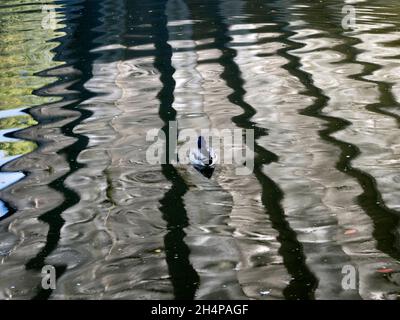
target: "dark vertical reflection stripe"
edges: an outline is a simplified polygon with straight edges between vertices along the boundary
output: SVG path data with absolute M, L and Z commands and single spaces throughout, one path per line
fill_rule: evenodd
M 374 225 L 373 237 L 377 240 L 377 249 L 385 253 L 398 260 L 400 259 L 399 237 L 397 230 L 399 223 L 399 212 L 391 209 L 387 207 L 377 186 L 377 183 L 373 176 L 351 166 L 351 160 L 360 154 L 359 149 L 355 149 L 353 154 L 350 154 L 350 158 L 342 157 L 338 165 L 350 175 L 355 178 L 363 188 L 363 192 L 358 198 L 358 202 L 372 220 Z M 365 77 L 371 75 L 376 71 L 381 69 L 380 65 L 369 62 L 359 61 L 357 58 L 360 51 L 354 47 L 363 41 L 343 34 L 341 36 L 345 38 L 347 45 L 338 45 L 335 49 L 346 55 L 347 61 L 360 64 L 364 67 L 361 73 L 349 77 L 356 80 L 374 84 L 378 87 L 380 95 L 379 103 L 367 105 L 366 109 L 373 112 L 393 118 L 400 124 L 400 117 L 397 115 L 381 108 L 393 108 L 399 105 L 393 95 L 392 90 L 393 84 L 386 82 L 375 81 L 366 79 Z
M 284 33 L 279 40 L 288 46 L 279 51 L 280 55 L 290 62 L 283 67 L 299 79 L 306 89 L 304 94 L 315 98 L 315 102 L 310 106 L 301 112 L 301 114 L 324 120 L 327 124 L 325 129 L 319 131 L 319 134 L 322 139 L 340 148 L 341 152 L 339 160 L 336 164 L 336 168 L 340 171 L 356 179 L 364 192 L 357 197 L 357 201 L 360 206 L 372 220 L 374 225 L 373 237 L 377 242 L 377 249 L 387 254 L 396 260 L 400 260 L 400 252 L 398 246 L 398 240 L 395 233 L 399 222 L 399 217 L 397 212 L 386 207 L 383 201 L 375 180 L 372 176 L 367 173 L 352 166 L 351 162 L 361 154 L 360 150 L 356 145 L 343 141 L 337 139 L 332 136 L 335 132 L 341 131 L 352 125 L 350 121 L 340 118 L 326 115 L 321 113 L 327 105 L 329 98 L 324 94 L 323 90 L 314 85 L 313 80 L 311 75 L 301 69 L 301 63 L 299 58 L 290 53 L 293 50 L 303 48 L 305 45 L 289 39 L 297 33 L 292 29 L 287 21 L 288 13 L 281 3 L 275 1 L 272 6 L 279 11 L 274 18 L 279 25 Z M 389 90 L 391 85 L 369 81 L 378 85 L 382 95 L 380 103 L 368 106 L 369 110 L 387 115 L 387 112 L 379 108 L 390 104 L 390 102 L 397 104 L 391 93 L 385 90 Z M 346 39 L 346 44 L 336 46 L 335 49 L 346 55 L 348 61 L 356 59 L 358 51 L 349 44 L 349 39 Z M 351 78 L 362 81 L 367 81 L 361 77 L 367 74 L 372 73 L 375 68 L 379 69 L 379 66 L 365 63 L 365 71 L 362 73 Z M 321 18 L 321 16 L 317 17 L 304 16 L 312 21 Z M 355 45 L 357 42 L 353 39 L 350 44 Z M 382 104 L 386 99 L 386 103 Z
M 26 269 L 40 270 L 45 264 L 45 259 L 57 246 L 60 239 L 60 232 L 65 222 L 62 216 L 63 212 L 80 201 L 80 195 L 65 185 L 65 180 L 72 174 L 84 166 L 77 162 L 77 156 L 88 146 L 88 137 L 73 132 L 74 127 L 92 115 L 90 111 L 78 108 L 79 104 L 94 95 L 84 88 L 84 84 L 92 77 L 92 62 L 96 56 L 90 52 L 95 46 L 93 42 L 97 35 L 93 28 L 99 25 L 99 2 L 94 0 L 88 0 L 82 3 L 66 3 L 65 12 L 65 18 L 66 27 L 60 30 L 65 32 L 66 36 L 56 39 L 62 44 L 54 49 L 56 61 L 63 61 L 67 64 L 58 68 L 62 70 L 68 65 L 81 72 L 76 79 L 71 79 L 71 75 L 60 75 L 58 81 L 50 86 L 59 86 L 72 80 L 77 81 L 67 89 L 78 92 L 78 94 L 66 94 L 62 92 L 58 95 L 68 104 L 62 108 L 69 110 L 76 110 L 80 112 L 78 117 L 61 128 L 61 132 L 66 136 L 74 138 L 76 142 L 59 151 L 59 154 L 64 155 L 70 167 L 69 172 L 50 183 L 49 186 L 63 195 L 64 199 L 62 204 L 40 216 L 38 219 L 50 225 L 45 245 L 37 255 L 26 263 Z M 51 295 L 52 291 L 40 289 L 35 299 L 46 299 Z M 60 265 L 56 266 L 58 278 L 67 266 Z M 43 96 L 49 95 L 46 92 L 48 88 L 43 88 L 34 93 Z M 41 76 L 47 76 L 46 70 Z
M 254 173 L 262 188 L 262 202 L 270 218 L 273 227 L 278 233 L 278 240 L 281 244 L 279 252 L 282 255 L 284 264 L 292 278 L 290 282 L 283 292 L 286 299 L 313 299 L 315 290 L 317 286 L 317 280 L 309 269 L 306 264 L 302 246 L 298 240 L 295 232 L 290 226 L 285 217 L 285 213 L 282 207 L 281 202 L 284 196 L 283 192 L 275 182 L 263 173 L 263 166 L 278 160 L 278 156 L 256 143 L 255 144 L 255 150 Z M 233 121 L 238 127 L 246 129 L 254 129 L 255 140 L 267 135 L 267 130 L 258 126 L 250 120 L 256 113 L 255 109 L 245 101 L 245 95 L 244 82 L 241 76 L 241 72 L 235 61 L 236 51 L 228 46 L 232 39 L 228 34 L 228 27 L 220 13 L 218 1 L 207 1 L 207 8 L 203 11 L 199 11 L 200 16 L 193 15 L 194 19 L 200 19 L 206 21 L 208 26 L 213 26 L 212 35 L 208 35 L 214 38 L 214 45 L 216 49 L 220 50 L 222 54 L 218 61 L 223 68 L 222 78 L 233 92 L 227 97 L 232 104 L 239 106 L 243 111 L 243 113 L 232 118 Z M 188 0 L 193 8 L 196 4 Z
M 160 201 L 161 205 L 160 209 L 167 224 L 168 232 L 164 239 L 166 256 L 168 266 L 174 290 L 175 299 L 193 299 L 199 284 L 199 277 L 189 260 L 190 250 L 184 241 L 185 235 L 184 228 L 188 226 L 188 220 L 186 211 L 183 201 L 183 197 L 187 191 L 188 187 L 175 168 L 170 164 L 162 164 L 162 174 L 170 181 L 172 185 L 170 189 Z M 154 65 L 160 73 L 160 79 L 163 85 L 158 95 L 160 103 L 159 112 L 160 117 L 165 123 L 163 129 L 168 141 L 169 135 L 169 121 L 174 121 L 176 118 L 176 111 L 173 107 L 175 82 L 173 78 L 174 70 L 171 63 L 172 51 L 171 46 L 167 43 L 168 39 L 167 18 L 165 11 L 167 1 L 158 1 L 159 6 L 152 8 L 148 7 L 149 10 L 153 10 L 151 17 L 152 31 L 154 38 L 154 42 L 156 49 Z M 166 158 L 168 163 L 168 142 L 167 145 L 167 154 Z M 152 0 L 151 5 L 157 5 Z

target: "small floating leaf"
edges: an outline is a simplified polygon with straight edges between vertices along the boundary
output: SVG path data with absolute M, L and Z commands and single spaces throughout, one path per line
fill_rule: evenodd
M 352 235 L 357 233 L 357 230 L 355 229 L 348 229 L 343 233 L 346 235 Z
M 376 271 L 379 273 L 384 273 L 382 274 L 390 273 L 394 272 L 394 270 L 390 268 L 381 268 Z

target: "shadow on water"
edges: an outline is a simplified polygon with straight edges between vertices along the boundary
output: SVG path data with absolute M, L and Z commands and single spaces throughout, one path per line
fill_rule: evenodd
M 166 157 L 167 164 L 162 165 L 162 173 L 172 184 L 171 188 L 160 201 L 163 216 L 167 223 L 168 233 L 165 237 L 165 243 L 166 257 L 172 280 L 176 299 L 193 299 L 200 280 L 198 275 L 192 266 L 189 260 L 189 249 L 183 240 L 185 236 L 183 229 L 188 226 L 188 220 L 184 206 L 183 197 L 188 188 L 185 182 L 174 167 L 169 163 L 168 153 Z M 165 133 L 167 144 L 166 150 L 169 150 L 169 126 L 168 122 L 176 120 L 176 112 L 172 107 L 174 99 L 174 92 L 175 82 L 173 78 L 174 69 L 171 64 L 172 51 L 170 46 L 167 42 L 168 38 L 167 19 L 165 12 L 166 0 L 159 9 L 158 18 L 152 25 L 154 32 L 155 45 L 156 49 L 155 66 L 161 73 L 160 79 L 163 85 L 163 87 L 158 95 L 160 102 L 159 116 L 166 123 L 162 129 Z
M 45 263 L 45 259 L 57 246 L 60 239 L 60 232 L 65 222 L 61 215 L 65 210 L 80 202 L 80 195 L 66 186 L 65 181 L 69 176 L 84 166 L 77 162 L 77 158 L 80 152 L 88 146 L 88 137 L 73 132 L 74 127 L 91 116 L 92 112 L 77 108 L 80 103 L 94 95 L 84 88 L 84 84 L 92 77 L 92 62 L 96 56 L 90 53 L 91 49 L 95 47 L 93 40 L 99 34 L 94 29 L 99 23 L 98 15 L 99 5 L 98 1 L 88 0 L 84 2 L 69 2 L 63 10 L 65 17 L 66 28 L 59 30 L 66 32 L 65 36 L 55 39 L 61 43 L 54 51 L 56 60 L 66 62 L 61 67 L 43 72 L 39 75 L 47 77 L 50 71 L 61 69 L 59 79 L 49 87 L 59 86 L 66 82 L 76 81 L 67 89 L 78 93 L 66 94 L 62 92 L 59 95 L 66 104 L 63 108 L 67 110 L 74 110 L 79 111 L 79 116 L 62 127 L 61 131 L 64 135 L 76 139 L 74 143 L 58 151 L 59 155 L 64 155 L 70 167 L 69 172 L 50 183 L 49 186 L 63 195 L 64 199 L 61 205 L 41 215 L 38 219 L 48 224 L 49 228 L 45 245 L 37 255 L 26 263 L 26 269 L 41 270 Z M 80 72 L 74 80 L 71 76 L 63 75 L 62 71 L 67 65 Z M 34 299 L 47 299 L 53 291 L 41 289 Z M 55 266 L 58 278 L 65 271 L 66 265 Z M 35 95 L 46 96 L 48 87 L 36 91 Z M 43 122 L 51 119 L 38 119 Z M 50 94 L 54 97 L 58 95 Z
M 289 39 L 296 34 L 285 17 L 287 12 L 280 2 L 274 2 L 271 6 L 278 10 L 276 21 L 283 33 L 279 40 L 288 46 L 279 51 L 280 55 L 290 62 L 283 67 L 299 79 L 306 89 L 304 94 L 315 98 L 315 102 L 300 113 L 326 121 L 326 129 L 320 130 L 319 134 L 322 139 L 340 148 L 341 152 L 336 168 L 340 171 L 356 179 L 364 192 L 356 198 L 359 205 L 373 221 L 374 227 L 373 236 L 377 242 L 377 249 L 387 254 L 396 260 L 400 260 L 400 253 L 397 243 L 398 239 L 395 233 L 399 222 L 399 217 L 397 212 L 386 207 L 379 191 L 374 177 L 363 171 L 352 166 L 351 162 L 362 153 L 356 145 L 334 138 L 332 134 L 343 130 L 352 125 L 351 121 L 336 117 L 322 114 L 322 110 L 328 105 L 329 97 L 324 94 L 323 90 L 314 85 L 312 75 L 302 70 L 299 58 L 291 54 L 291 50 L 302 49 L 305 45 Z M 346 40 L 345 44 L 335 46 L 334 49 L 346 55 L 346 60 L 340 62 L 352 62 L 361 63 L 365 68 L 361 73 L 350 77 L 360 81 L 367 81 L 363 77 L 380 68 L 380 66 L 357 61 L 358 50 L 354 48 L 358 40 L 343 36 L 343 32 L 334 27 L 330 32 Z M 381 109 L 381 107 L 398 105 L 390 91 L 390 84 L 369 81 L 368 82 L 377 84 L 381 94 L 380 103 L 367 106 L 368 110 L 390 116 L 399 121 L 399 117 L 391 113 Z M 309 14 L 302 17 L 312 23 L 319 24 L 322 16 L 314 16 Z M 330 17 L 326 15 L 324 21 L 330 21 Z M 320 11 L 327 13 L 326 9 Z
M 202 168 L 195 168 L 197 171 L 205 177 L 209 179 L 211 178 L 214 172 L 214 168 L 206 167 Z
M 167 224 L 168 232 L 164 239 L 166 259 L 173 287 L 175 299 L 181 300 L 194 299 L 195 293 L 199 285 L 200 278 L 189 261 L 190 250 L 184 241 L 185 235 L 184 228 L 188 226 L 188 220 L 186 211 L 183 201 L 183 197 L 189 188 L 172 164 L 168 164 L 169 160 L 167 151 L 166 157 L 167 163 L 162 165 L 162 172 L 166 179 L 172 184 L 170 190 L 166 192 L 160 202 L 161 206 L 160 209 Z M 176 118 L 176 111 L 172 106 L 174 99 L 175 80 L 173 79 L 174 69 L 171 63 L 172 49 L 168 42 L 168 35 L 166 9 L 167 1 L 149 1 L 145 3 L 135 1 L 127 4 L 130 14 L 134 17 L 141 17 L 139 24 L 147 24 L 151 25 L 150 34 L 141 34 L 145 41 L 150 37 L 154 41 L 155 49 L 155 58 L 154 65 L 160 73 L 160 80 L 162 84 L 162 89 L 158 92 L 159 106 L 159 116 L 164 122 L 163 130 L 166 137 L 168 151 L 169 126 L 169 121 L 174 121 Z M 140 37 L 134 37 L 136 46 L 140 41 Z
M 255 143 L 254 149 L 255 153 L 254 166 L 254 174 L 262 187 L 262 202 L 271 221 L 273 227 L 278 233 L 278 240 L 281 245 L 279 251 L 283 258 L 283 262 L 292 279 L 284 291 L 284 295 L 286 299 L 313 299 L 315 290 L 318 282 L 316 278 L 306 265 L 305 257 L 301 243 L 297 239 L 296 233 L 290 226 L 285 217 L 285 212 L 281 205 L 284 195 L 282 191 L 276 183 L 263 173 L 263 167 L 272 162 L 278 161 L 278 156 Z M 245 129 L 254 129 L 255 142 L 262 137 L 268 135 L 267 130 L 256 125 L 251 119 L 256 114 L 256 110 L 249 104 L 245 100 L 245 96 L 244 81 L 241 76 L 241 71 L 235 62 L 236 50 L 228 47 L 232 39 L 228 34 L 228 27 L 224 20 L 219 8 L 217 0 L 212 1 L 208 1 L 206 6 L 201 10 L 197 10 L 196 14 L 193 14 L 194 19 L 202 20 L 209 31 L 208 37 L 214 38 L 213 46 L 222 53 L 217 62 L 223 67 L 222 78 L 233 92 L 228 97 L 229 101 L 243 110 L 243 113 L 231 119 L 238 127 Z M 188 1 L 193 9 L 196 5 L 195 1 Z

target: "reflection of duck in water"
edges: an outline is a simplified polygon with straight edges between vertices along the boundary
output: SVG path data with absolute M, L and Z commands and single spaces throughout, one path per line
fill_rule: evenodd
M 200 136 L 199 135 L 197 143 L 197 149 L 191 150 L 189 157 L 190 162 L 196 170 L 197 170 L 207 178 L 211 178 L 214 171 L 217 160 L 217 156 L 212 148 L 208 148 L 204 137 Z

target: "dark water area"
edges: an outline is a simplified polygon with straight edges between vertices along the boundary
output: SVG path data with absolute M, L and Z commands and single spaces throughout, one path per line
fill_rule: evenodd
M 400 299 L 400 245 L 399 241 L 400 193 L 400 59 L 400 6 L 395 0 L 274 0 L 148 0 L 86 0 L 52 1 L 3 0 L 0 5 L 0 252 L 0 299 Z M 236 175 L 237 164 L 219 164 L 209 179 L 187 164 L 149 164 L 145 155 L 152 142 L 145 139 L 150 130 L 162 130 L 169 139 L 171 121 L 176 121 L 179 129 L 254 129 L 254 168 L 249 175 Z M 46 265 L 54 265 L 57 271 L 56 290 L 43 290 L 41 270 Z M 356 28 L 347 30 L 342 27 L 344 5 L 356 8 Z M 344 268 L 351 266 L 356 272 L 356 288 L 343 288 Z

